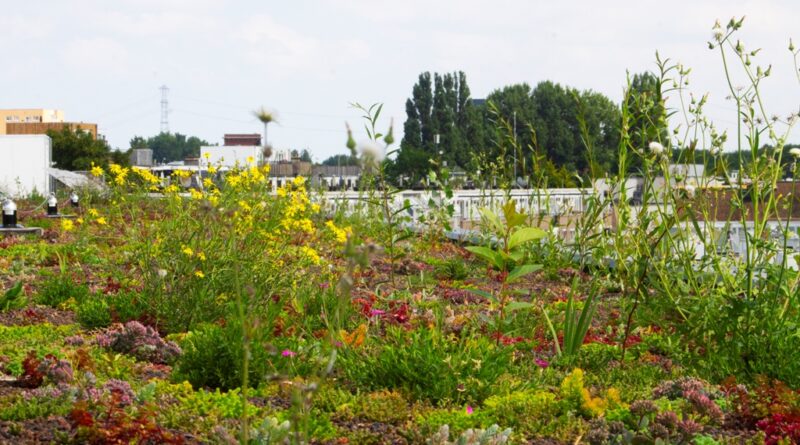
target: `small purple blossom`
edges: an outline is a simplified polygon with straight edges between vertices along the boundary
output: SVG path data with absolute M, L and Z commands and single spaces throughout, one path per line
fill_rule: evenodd
M 537 366 L 543 369 L 549 367 L 549 362 L 541 358 L 537 357 L 534 361 Z
M 75 336 L 70 336 L 65 338 L 64 341 L 66 345 L 73 346 L 82 346 L 85 342 L 84 338 L 82 336 L 78 335 L 73 335 Z
M 164 341 L 155 329 L 135 321 L 131 321 L 123 325 L 117 324 L 96 336 L 96 341 L 99 346 L 110 349 L 116 352 L 129 354 L 140 360 L 158 364 L 168 364 L 174 361 L 182 352 L 177 343 Z
M 465 411 L 467 415 L 472 415 L 474 411 L 473 407 L 469 405 L 467 405 Z
M 282 351 L 281 355 L 285 357 L 293 357 L 297 355 L 297 353 L 291 350 L 287 349 Z
M 372 309 L 371 311 L 370 309 L 369 315 L 370 317 L 374 317 L 381 316 L 385 314 L 385 311 L 378 309 Z
M 120 406 L 127 406 L 133 403 L 135 395 L 129 383 L 128 382 L 116 379 L 109 379 L 103 386 L 103 390 L 109 393 Z
M 70 383 L 73 379 L 73 370 L 71 365 L 67 360 L 58 359 L 54 356 L 48 355 L 39 363 L 38 371 L 46 377 L 50 381 L 56 384 L 65 383 Z

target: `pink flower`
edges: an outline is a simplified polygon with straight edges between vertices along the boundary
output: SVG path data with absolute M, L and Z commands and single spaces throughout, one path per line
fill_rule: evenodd
M 474 409 L 469 405 L 467 405 L 465 410 L 467 415 L 472 415 L 474 411 Z
M 541 358 L 536 358 L 535 360 L 535 364 L 541 368 L 545 368 L 549 367 L 549 362 Z
M 286 349 L 287 350 L 283 350 L 281 354 L 285 357 L 293 357 L 297 355 L 297 353 L 293 351 Z
M 369 313 L 370 317 L 379 316 L 385 314 L 385 311 L 377 309 L 372 309 Z

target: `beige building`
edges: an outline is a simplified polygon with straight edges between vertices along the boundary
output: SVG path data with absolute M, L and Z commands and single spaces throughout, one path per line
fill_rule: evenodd
M 65 126 L 74 132 L 81 130 L 91 135 L 93 139 L 97 139 L 97 124 L 94 123 L 58 122 L 36 123 L 32 122 L 22 122 L 18 123 L 5 123 L 6 135 L 42 134 L 47 134 L 47 132 L 52 130 L 57 132 L 61 131 Z
M 6 124 L 15 123 L 53 123 L 64 122 L 64 115 L 63 111 L 54 109 L 0 109 L 0 134 L 7 134 L 6 129 Z

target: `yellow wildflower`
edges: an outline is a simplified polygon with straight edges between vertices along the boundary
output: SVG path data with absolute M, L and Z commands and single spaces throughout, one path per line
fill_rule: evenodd
M 62 219 L 61 222 L 61 226 L 62 230 L 67 232 L 73 230 L 75 226 L 74 225 L 73 221 L 69 219 Z
M 95 218 L 99 216 L 99 212 L 94 208 L 90 208 L 88 211 L 89 216 L 94 217 L 96 217 Z
M 206 160 L 210 159 L 210 154 L 209 152 L 205 152 L 204 151 L 203 156 Z
M 95 220 L 95 222 L 99 225 L 107 225 L 107 222 L 105 218 L 104 217 L 100 217 Z
M 198 190 L 193 188 L 191 189 L 190 190 L 190 194 L 192 199 L 202 199 L 204 196 L 204 194 Z
M 209 166 L 208 169 L 207 169 L 210 174 L 214 174 L 217 173 L 218 169 L 214 166 Z
M 104 171 L 102 167 L 98 166 L 95 166 L 92 162 L 91 174 L 96 177 L 99 177 L 104 175 Z
M 309 259 L 312 263 L 316 264 L 320 264 L 321 263 L 321 259 L 318 254 L 315 250 L 307 246 L 302 246 L 301 251 L 305 257 Z
M 253 164 L 255 161 L 253 156 L 249 156 L 246 158 L 246 162 L 249 164 Z
M 83 224 L 84 222 L 83 218 L 77 218 L 76 221 L 79 224 Z
M 194 255 L 194 254 L 193 250 L 189 247 L 184 245 L 183 247 L 182 245 L 182 252 L 186 255 L 190 257 Z
M 200 261 L 204 261 L 206 260 L 206 256 L 202 252 L 198 252 L 196 256 L 197 256 L 198 259 L 200 259 Z
M 196 270 L 193 274 L 199 278 L 204 278 L 205 276 L 203 272 L 199 270 Z

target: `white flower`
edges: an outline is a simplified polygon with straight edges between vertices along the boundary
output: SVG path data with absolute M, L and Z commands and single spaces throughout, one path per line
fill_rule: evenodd
M 358 145 L 358 150 L 362 157 L 370 159 L 379 162 L 383 159 L 384 155 L 384 151 L 375 141 L 369 140 L 361 141 Z
M 712 156 L 716 156 L 720 154 L 722 150 L 721 151 L 721 147 L 717 146 L 712 146 L 709 151 L 710 155 Z
M 686 185 L 685 188 L 686 193 L 689 198 L 693 198 L 695 194 L 696 188 L 694 185 L 688 184 L 690 185 Z
M 160 278 L 165 278 L 167 275 L 167 271 L 164 269 L 158 269 L 157 273 Z
M 800 158 L 800 148 L 793 148 L 789 150 L 790 155 L 791 155 L 795 158 Z
M 649 147 L 650 151 L 657 155 L 664 153 L 665 149 L 663 145 L 658 142 L 654 141 L 649 143 Z

